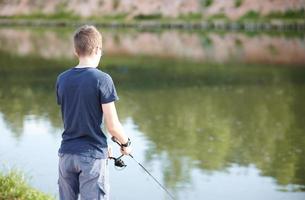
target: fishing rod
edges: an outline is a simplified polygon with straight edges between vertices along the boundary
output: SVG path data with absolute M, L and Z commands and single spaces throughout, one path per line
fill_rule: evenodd
M 143 170 L 158 184 L 171 198 L 171 199 L 175 200 L 174 196 L 156 179 L 142 164 L 135 159 L 133 155 L 129 154 L 129 155 Z M 109 158 L 114 160 L 114 163 L 116 167 L 125 168 L 127 166 L 123 161 L 121 158 L 125 155 L 123 154 L 117 158 L 113 157 L 109 157 Z M 123 148 L 122 144 L 114 137 L 111 137 L 112 141 L 116 143 L 122 148 Z

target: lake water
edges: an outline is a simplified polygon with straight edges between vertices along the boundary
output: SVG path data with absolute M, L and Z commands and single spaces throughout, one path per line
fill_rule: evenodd
M 139 161 L 179 199 L 240 200 L 264 199 L 273 200 L 305 200 L 305 38 L 303 33 L 248 33 L 188 32 L 168 31 L 152 32 L 112 29 L 103 31 L 105 55 L 99 68 L 107 72 L 113 77 L 120 99 L 117 103 L 118 112 L 123 125 L 132 142 L 135 158 Z M 72 52 L 71 36 L 73 29 L 30 28 L 0 28 L 0 163 L 2 172 L 15 167 L 26 174 L 32 187 L 58 197 L 57 186 L 57 151 L 61 141 L 62 125 L 59 108 L 56 104 L 54 91 L 55 79 L 59 73 L 77 64 Z M 169 199 L 162 189 L 130 158 L 124 157 L 127 167 L 121 171 L 114 168 L 112 161 L 110 166 L 111 182 L 111 199 L 148 199 Z

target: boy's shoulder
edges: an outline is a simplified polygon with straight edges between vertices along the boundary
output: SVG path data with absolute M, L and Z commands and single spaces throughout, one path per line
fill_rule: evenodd
M 102 71 L 97 68 L 85 68 L 87 69 L 81 68 L 71 68 L 64 71 L 58 75 L 57 80 L 59 80 L 72 74 L 77 71 L 86 70 L 86 72 L 97 79 L 102 80 L 112 80 L 111 76 L 107 73 Z
M 97 68 L 91 68 L 91 70 L 92 72 L 98 74 L 96 75 L 105 76 L 110 76 L 105 72 L 104 72 L 101 70 Z
M 107 79 L 112 79 L 110 75 L 107 73 L 97 68 L 92 68 L 91 72 L 96 75 L 97 78 L 100 79 L 105 79 L 109 80 Z
M 57 81 L 58 81 L 64 77 L 65 76 L 69 74 L 69 71 L 71 71 L 71 69 L 68 69 L 60 73 L 57 77 Z

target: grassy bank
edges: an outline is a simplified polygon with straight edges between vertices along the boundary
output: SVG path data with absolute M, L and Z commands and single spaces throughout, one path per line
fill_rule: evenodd
M 148 20 L 150 21 L 130 21 L 126 22 L 116 21 L 107 21 L 81 20 L 70 20 L 66 19 L 61 20 L 33 19 L 6 19 L 2 18 L 0 21 L 0 26 L 11 26 L 52 27 L 75 27 L 79 26 L 83 24 L 93 24 L 98 27 L 107 28 L 125 28 L 123 29 L 129 28 L 143 30 L 164 30 L 168 29 L 191 30 L 203 30 L 238 31 L 305 31 L 305 21 L 281 21 L 277 20 L 265 21 L 255 21 L 251 20 L 241 21 L 228 21 L 224 19 L 221 19 L 206 21 L 195 22 L 177 21 L 170 22 L 164 21 Z
M 2 172 L 0 172 L 0 200 L 54 200 L 54 198 L 39 191 L 29 186 L 24 177 L 20 172 L 12 171 L 6 174 Z
M 233 20 L 231 19 L 223 13 L 219 13 L 211 16 L 205 16 L 200 13 L 192 13 L 184 15 L 181 15 L 175 18 L 165 17 L 159 14 L 145 15 L 138 15 L 130 18 L 125 14 L 121 14 L 106 16 L 92 16 L 84 18 L 77 15 L 72 12 L 60 12 L 48 15 L 38 12 L 26 15 L 6 16 L 0 16 L 0 25 L 49 26 L 77 26 L 81 24 L 88 23 L 103 27 L 122 28 L 135 28 L 162 29 L 166 28 L 191 29 L 200 29 L 249 30 L 305 30 L 305 13 L 303 9 L 299 10 L 290 10 L 283 12 L 273 12 L 266 15 L 262 15 L 255 11 L 250 11 L 246 13 L 238 19 Z
M 241 21 L 250 19 L 254 21 L 269 21 L 274 19 L 283 21 L 286 20 L 299 20 L 304 21 L 305 17 L 305 9 L 300 9 L 298 10 L 287 10 L 283 12 L 271 12 L 267 14 L 263 15 L 256 11 L 251 10 L 249 11 L 239 18 L 234 20 L 230 19 L 226 14 L 221 12 L 213 15 L 204 15 L 200 12 L 194 13 L 183 14 L 176 17 L 171 17 L 163 16 L 160 14 L 147 14 L 145 15 L 141 14 L 130 17 L 125 13 L 110 15 L 98 16 L 94 16 L 82 17 L 72 12 L 64 11 L 59 11 L 55 13 L 50 14 L 46 14 L 41 12 L 35 12 L 28 14 L 24 15 L 2 16 L 0 14 L 0 18 L 14 19 L 18 19 L 37 20 L 37 19 L 44 20 L 80 20 L 102 22 L 131 22 L 151 21 L 166 22 L 171 22 L 173 23 L 178 21 L 191 22 L 197 22 L 214 20 L 219 19 L 224 19 L 228 21 Z

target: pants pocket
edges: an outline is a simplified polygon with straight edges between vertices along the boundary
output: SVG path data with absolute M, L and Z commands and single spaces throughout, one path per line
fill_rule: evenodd
M 104 197 L 102 199 L 108 200 L 109 198 L 109 188 L 110 190 L 109 183 L 109 173 L 108 168 L 107 159 L 102 159 L 101 166 L 101 172 L 98 180 L 98 184 L 100 195 Z
M 106 159 L 95 159 L 91 164 L 90 160 L 84 159 L 80 162 L 81 164 L 80 169 L 81 167 L 81 172 L 79 176 L 80 186 L 80 191 L 81 199 L 86 200 L 100 200 L 98 199 L 104 200 L 108 200 L 108 193 L 109 189 L 108 184 L 108 174 L 106 166 Z

